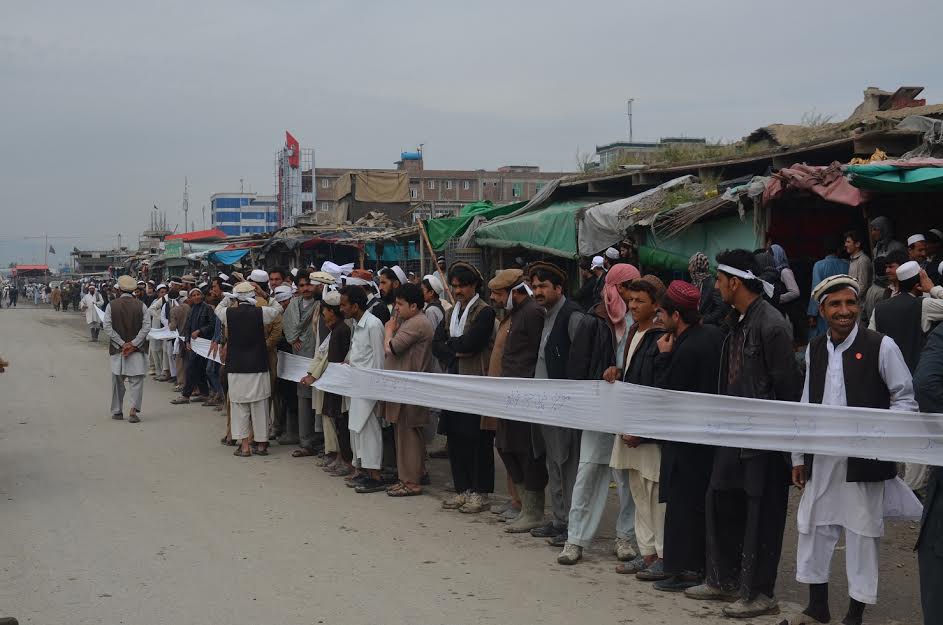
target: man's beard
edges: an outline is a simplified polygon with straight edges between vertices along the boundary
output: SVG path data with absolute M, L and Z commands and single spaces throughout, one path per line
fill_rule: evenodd
M 381 294 L 382 301 L 386 304 L 391 304 L 395 302 L 395 295 L 392 289 L 386 294 Z

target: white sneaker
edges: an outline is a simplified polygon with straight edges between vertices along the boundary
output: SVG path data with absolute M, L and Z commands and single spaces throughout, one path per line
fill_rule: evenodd
M 490 508 L 490 503 L 486 494 L 474 493 L 469 493 L 466 497 L 466 501 L 459 509 L 460 512 L 465 513 L 479 513 Z
M 583 548 L 580 546 L 566 542 L 562 551 L 557 558 L 557 563 L 564 565 L 572 565 L 577 563 L 582 557 Z
M 618 560 L 623 561 L 628 561 L 632 560 L 638 556 L 638 554 L 634 548 L 630 540 L 626 538 L 616 538 L 614 545 L 614 552 Z
M 742 598 L 731 604 L 723 607 L 722 611 L 724 615 L 733 618 L 753 618 L 758 616 L 779 614 L 780 610 L 776 599 L 760 593 L 757 597 L 752 600 L 747 601 Z
M 442 502 L 442 506 L 444 509 L 455 510 L 460 509 L 466 503 L 467 499 L 467 493 L 458 493 L 450 498 Z

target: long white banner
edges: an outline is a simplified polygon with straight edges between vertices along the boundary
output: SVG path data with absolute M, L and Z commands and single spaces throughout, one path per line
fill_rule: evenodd
M 391 401 L 433 407 L 448 406 L 450 410 L 541 424 L 612 433 L 628 433 L 649 438 L 721 446 L 854 457 L 943 465 L 943 414 L 915 413 L 761 400 L 673 391 L 623 383 L 609 384 L 603 381 L 586 381 L 503 378 L 383 371 L 330 364 L 315 386 L 321 390 L 356 398 Z

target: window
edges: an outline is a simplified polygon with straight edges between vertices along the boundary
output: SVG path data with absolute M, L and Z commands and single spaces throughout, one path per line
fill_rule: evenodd
M 462 182 L 462 189 L 466 191 L 470 190 L 470 181 L 466 180 Z
M 318 203 L 320 211 L 325 212 L 330 211 L 332 202 L 328 201 L 322 201 Z
M 539 193 L 544 186 L 544 183 L 538 181 L 535 185 L 535 193 Z
M 219 209 L 236 208 L 240 207 L 240 198 L 229 198 L 223 197 L 221 198 L 217 198 L 213 200 L 213 208 Z
M 522 197 L 523 193 L 523 183 L 517 182 L 512 184 L 512 198 L 518 198 Z
M 433 190 L 435 189 L 435 181 L 433 180 L 429 180 L 427 185 L 428 189 Z
M 451 180 L 447 180 L 446 183 L 446 190 L 452 190 L 453 188 L 453 181 Z
M 263 220 L 267 217 L 265 212 L 249 211 L 242 211 L 242 220 Z
M 322 189 L 326 189 L 330 188 L 331 184 L 331 181 L 327 178 L 323 178 L 321 179 L 321 183 L 320 185 Z
M 410 195 L 411 199 L 417 199 L 418 197 L 418 189 L 415 187 L 410 187 Z
M 241 220 L 241 215 L 239 212 L 221 211 L 217 211 L 215 215 L 215 219 L 217 223 L 239 223 Z

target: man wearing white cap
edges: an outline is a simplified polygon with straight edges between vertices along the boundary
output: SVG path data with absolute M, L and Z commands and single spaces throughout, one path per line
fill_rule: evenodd
M 104 305 L 104 300 L 101 295 L 96 289 L 94 284 L 89 284 L 86 293 L 80 302 L 80 310 L 85 310 L 86 314 L 86 322 L 90 329 L 90 341 L 97 342 L 101 324 L 98 314 L 98 308 Z
M 885 301 L 878 303 L 870 319 L 869 328 L 888 336 L 898 345 L 911 372 L 915 371 L 925 340 L 926 334 L 931 330 L 934 323 L 943 320 L 943 298 L 943 287 L 934 287 L 916 261 L 909 261 L 898 266 L 896 270 L 897 281 L 899 286 L 897 295 Z
M 619 252 L 615 247 L 610 247 L 605 250 L 604 255 L 604 268 L 607 270 L 613 265 L 619 262 L 620 258 Z
M 909 236 L 907 242 L 909 259 L 916 262 L 922 267 L 925 265 L 927 258 L 927 245 L 925 236 L 922 234 L 916 234 Z
M 379 285 L 380 295 L 387 310 L 389 312 L 395 301 L 395 294 L 401 285 L 407 284 L 408 280 L 407 276 L 403 269 L 395 264 L 393 267 L 381 269 L 379 276 Z M 381 313 L 378 317 L 385 324 L 389 319 L 389 313 L 384 320 Z
M 123 294 L 106 307 L 103 324 L 105 333 L 110 339 L 109 348 L 112 376 L 112 402 L 111 406 L 112 418 L 118 420 L 123 419 L 123 403 L 125 392 L 125 377 L 129 380 L 131 393 L 130 402 L 129 423 L 136 423 L 140 421 L 138 414 L 141 408 L 143 391 L 143 380 L 147 370 L 147 363 L 146 359 L 147 347 L 146 337 L 150 329 L 150 318 L 143 303 L 132 296 L 132 292 L 138 287 L 130 276 L 120 276 L 117 283 Z
M 164 381 L 169 379 L 169 371 L 166 364 L 165 353 L 164 340 L 160 339 L 149 339 L 149 355 L 151 367 L 155 376 L 158 381 Z M 163 307 L 166 302 L 166 296 L 168 289 L 166 284 L 160 282 L 155 289 L 154 298 L 148 307 L 148 312 L 150 316 L 152 328 L 161 328 L 161 312 Z
M 231 430 L 233 439 L 240 440 L 241 444 L 233 455 L 247 457 L 253 454 L 267 455 L 268 440 L 267 431 L 271 386 L 264 326 L 272 323 L 282 312 L 279 306 L 256 306 L 256 288 L 248 281 L 234 286 L 233 296 L 238 302 L 238 306 L 231 306 L 231 298 L 225 297 L 216 308 L 214 312 L 226 328 L 227 342 L 226 365 L 229 398 L 232 412 Z M 250 436 L 254 437 L 257 448 L 255 452 L 250 451 Z
M 912 516 L 918 516 L 920 508 L 916 498 L 897 476 L 896 462 L 818 455 L 813 458 L 810 454 L 793 453 L 792 482 L 803 491 L 797 514 L 798 528 L 797 581 L 809 585 L 809 602 L 802 614 L 790 618 L 786 623 L 829 623 L 828 587 L 830 563 L 841 533 L 845 533 L 845 554 L 850 602 L 842 624 L 861 625 L 865 606 L 877 601 L 879 541 L 884 532 L 884 498 L 908 503 Z M 828 334 L 812 339 L 806 351 L 807 372 L 801 401 L 805 403 L 909 411 L 917 411 L 911 374 L 897 345 L 888 337 L 859 326 L 859 284 L 847 274 L 825 278 L 815 288 L 811 297 L 819 302 L 820 314 L 828 323 Z

